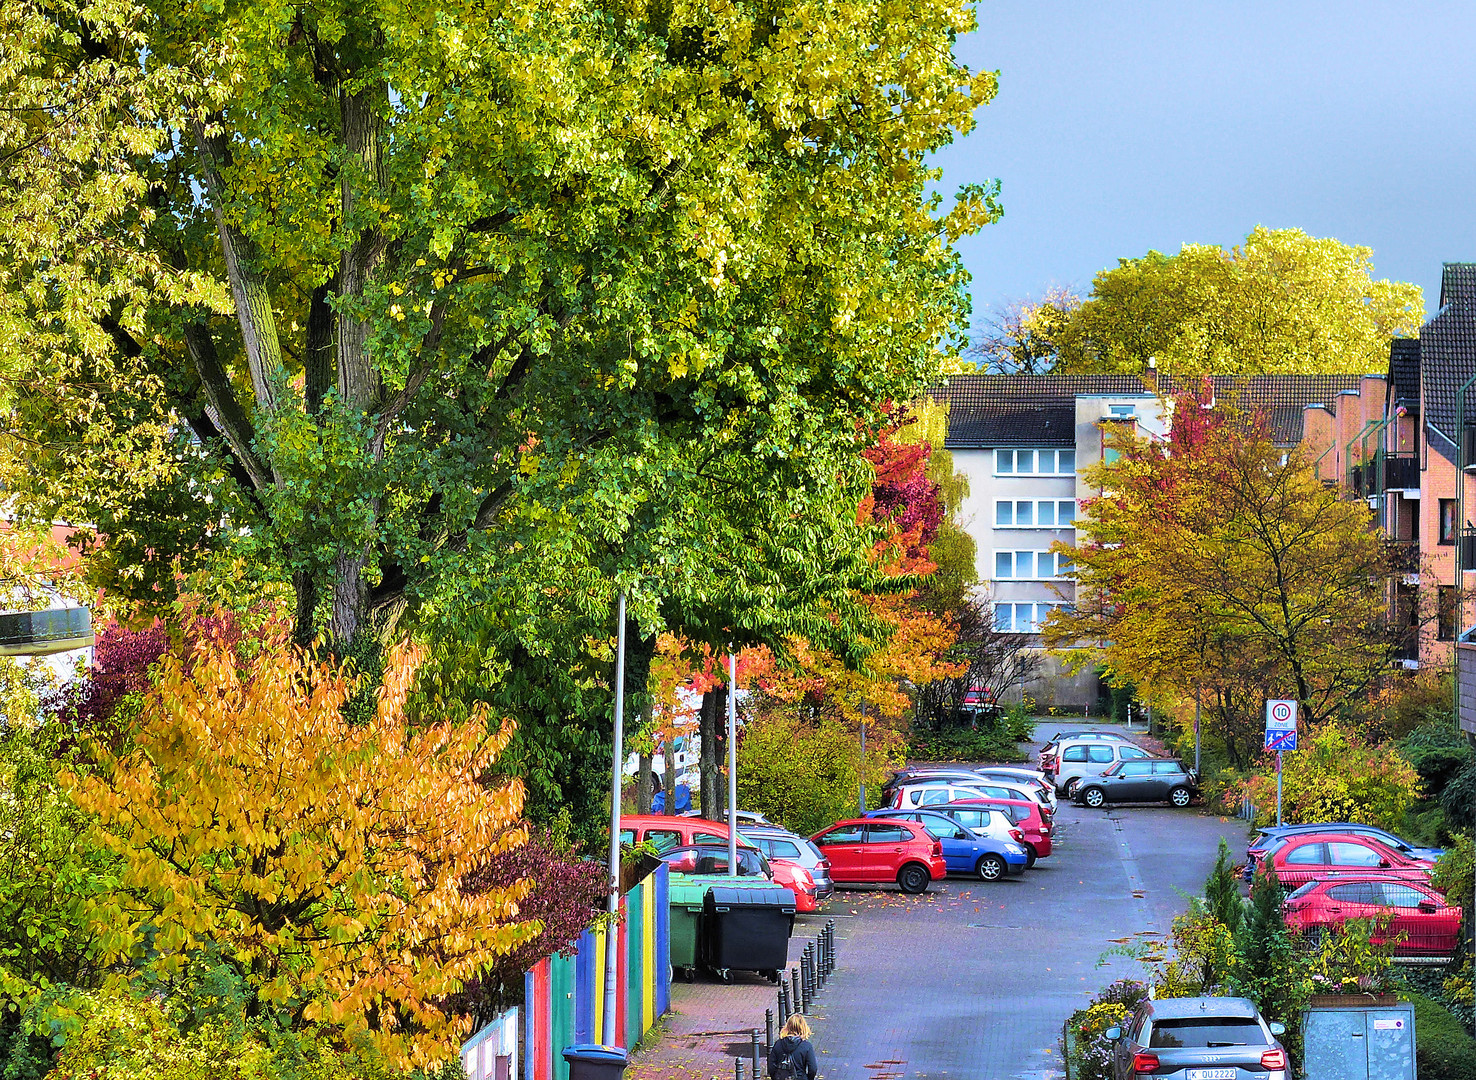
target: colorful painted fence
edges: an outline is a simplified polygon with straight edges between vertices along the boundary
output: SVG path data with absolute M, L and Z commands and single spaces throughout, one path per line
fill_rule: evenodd
M 602 1042 L 605 952 L 610 934 L 603 930 L 589 929 L 579 938 L 571 954 L 550 956 L 525 973 L 523 1080 L 568 1080 L 568 1067 L 561 1054 L 567 1046 Z M 663 864 L 621 897 L 619 924 L 614 935 L 618 966 L 616 1032 L 617 1045 L 630 1049 L 669 1007 L 670 972 L 668 868 Z

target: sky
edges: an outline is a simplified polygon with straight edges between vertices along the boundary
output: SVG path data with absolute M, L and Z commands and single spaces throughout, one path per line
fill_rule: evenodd
M 1279 2 L 979 0 L 979 31 L 960 39 L 956 53 L 973 69 L 999 70 L 1000 94 L 979 112 L 976 130 L 936 154 L 945 194 L 966 182 L 1001 179 L 1004 218 L 958 245 L 973 278 L 974 326 L 1004 304 L 1062 284 L 1085 294 L 1096 271 L 1155 249 L 1172 254 L 1185 242 L 1234 245 L 1255 227 L 1292 228 L 1372 248 L 1375 275 L 1420 284 L 1429 312 L 1436 308 L 1442 261 L 1476 261 L 1476 3 L 1283 0 Z

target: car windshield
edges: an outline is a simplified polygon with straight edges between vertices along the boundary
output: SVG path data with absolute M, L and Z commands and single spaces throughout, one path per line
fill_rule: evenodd
M 1254 1020 L 1244 1018 L 1199 1016 L 1184 1018 L 1166 1018 L 1154 1021 L 1150 1037 L 1149 1048 L 1209 1047 L 1247 1045 L 1266 1045 L 1266 1040 L 1261 1028 Z
M 675 871 L 695 875 L 729 875 L 728 856 L 726 849 L 716 847 L 688 846 L 673 849 L 662 854 L 661 858 Z M 762 856 L 753 849 L 739 848 L 736 876 L 766 877 Z
M 1314 880 L 1306 883 L 1300 886 L 1290 893 L 1286 898 L 1289 901 L 1300 897 L 1309 893 L 1318 886 L 1321 882 Z

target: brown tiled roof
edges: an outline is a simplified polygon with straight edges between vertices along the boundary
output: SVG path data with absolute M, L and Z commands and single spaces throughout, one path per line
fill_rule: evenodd
M 952 448 L 988 448 L 998 446 L 1074 446 L 1075 397 L 1083 395 L 1140 395 L 1154 392 L 1155 379 L 1126 375 L 955 375 L 932 391 L 934 398 L 950 403 L 948 446 Z M 1336 413 L 1341 393 L 1358 391 L 1363 375 L 1289 375 L 1215 376 L 1212 380 L 1217 400 L 1236 398 L 1243 407 L 1264 410 L 1277 445 L 1291 446 L 1302 438 L 1303 408 L 1318 403 Z M 1201 389 L 1200 378 L 1155 380 L 1164 395 Z

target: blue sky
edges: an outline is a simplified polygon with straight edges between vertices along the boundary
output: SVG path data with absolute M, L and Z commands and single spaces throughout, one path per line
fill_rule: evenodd
M 1000 70 L 1001 92 L 980 114 L 975 131 L 938 154 L 945 193 L 968 181 L 1001 178 L 1005 218 L 959 245 L 971 274 L 976 328 L 990 309 L 1058 283 L 1086 292 L 1095 271 L 1154 248 L 1173 253 L 1186 241 L 1234 245 L 1256 225 L 1290 227 L 1371 247 L 1377 276 L 1415 282 L 1425 288 L 1427 311 L 1436 305 L 1441 262 L 1476 260 L 1476 2 L 1209 2 L 1153 0 L 1125 3 L 980 0 L 978 31 L 959 41 L 957 54 L 972 67 Z

